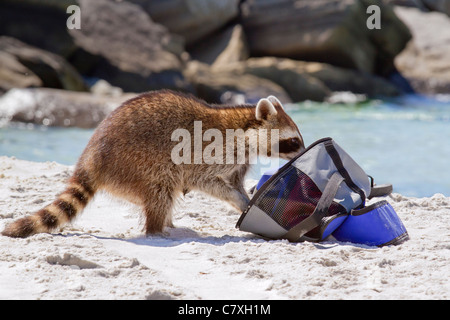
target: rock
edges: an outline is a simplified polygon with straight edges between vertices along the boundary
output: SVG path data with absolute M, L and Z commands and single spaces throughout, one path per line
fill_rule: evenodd
M 306 0 L 301 1 L 291 0 L 282 1 L 274 0 L 247 0 L 241 5 L 242 11 L 242 21 L 252 56 L 275 56 L 292 58 L 302 60 L 324 62 L 334 65 L 382 75 L 388 74 L 392 71 L 394 58 L 405 46 L 411 37 L 407 28 L 395 14 L 390 7 L 377 0 L 322 0 L 318 1 Z M 366 12 L 367 8 L 371 3 L 379 6 L 382 13 L 381 29 L 368 29 L 366 23 L 369 16 Z
M 226 65 L 234 62 L 243 61 L 247 60 L 250 56 L 247 41 L 241 25 L 234 25 L 231 30 L 232 31 L 228 42 L 225 48 L 214 61 L 212 66 L 217 66 Z
M 446 0 L 421 0 L 425 6 L 431 10 L 436 11 L 438 11 L 447 14 L 449 17 L 450 15 L 450 1 Z
M 115 97 L 119 97 L 123 94 L 123 90 L 121 88 L 113 86 L 106 81 L 102 79 L 98 79 L 90 88 L 90 92 L 94 94 L 94 95 L 105 96 Z
M 210 103 L 228 103 L 232 104 L 255 103 L 261 98 L 271 95 L 275 95 L 283 103 L 288 103 L 292 102 L 289 96 L 282 87 L 269 80 L 261 78 L 248 74 L 243 75 L 224 70 L 217 70 L 197 61 L 193 61 L 188 64 L 186 71 L 186 77 L 194 86 L 199 97 Z
M 228 65 L 216 66 L 216 72 L 225 71 L 227 70 L 240 75 L 250 75 L 269 80 L 281 86 L 287 92 L 291 99 L 295 102 L 306 100 L 323 101 L 331 92 L 323 83 L 308 75 L 304 70 L 307 63 L 288 59 L 268 57 L 262 58 L 251 58 L 246 61 Z
M 432 12 L 426 13 L 414 8 L 396 7 L 395 11 L 400 18 L 408 25 L 413 35 L 413 39 L 408 45 L 406 49 L 396 58 L 395 63 L 398 69 L 409 81 L 416 92 L 428 94 L 445 93 L 450 93 L 450 32 L 443 32 L 450 30 L 450 18 L 445 14 L 438 12 Z M 437 30 L 442 30 L 442 32 L 437 32 Z
M 12 89 L 5 94 L 0 99 L 0 123 L 3 125 L 11 121 L 15 121 L 53 126 L 91 128 L 95 127 L 113 110 L 126 100 L 136 95 L 134 94 L 125 94 L 119 97 L 113 97 L 94 95 L 90 93 L 69 91 L 57 89 L 41 88 L 27 88 L 25 89 Z
M 192 59 L 211 65 L 229 64 L 233 62 L 246 60 L 250 56 L 246 39 L 241 25 L 237 24 L 224 29 L 216 33 L 210 37 L 192 47 L 189 52 L 192 58 Z
M 37 87 L 42 86 L 42 82 L 40 78 L 18 61 L 17 57 L 9 53 L 0 51 L 0 95 L 12 88 L 16 88 Z
M 215 68 L 217 72 L 228 70 L 236 74 L 244 75 L 248 74 L 270 80 L 275 83 L 279 84 L 289 95 L 293 101 L 297 102 L 305 100 L 323 101 L 334 91 L 349 91 L 355 93 L 362 93 L 372 97 L 381 95 L 390 96 L 399 94 L 399 92 L 394 86 L 383 79 L 363 72 L 336 67 L 325 63 L 299 61 L 285 58 L 265 57 L 263 58 L 251 58 L 246 61 Z
M 80 0 L 83 27 L 79 30 L 75 29 L 69 30 L 77 46 L 99 58 L 91 70 L 90 75 L 104 79 L 126 91 L 140 92 L 154 89 L 173 88 L 188 89 L 188 85 L 184 80 L 181 72 L 182 64 L 179 57 L 164 49 L 166 45 L 170 43 L 170 35 L 166 28 L 153 22 L 150 18 L 139 6 L 124 2 L 113 2 L 105 0 L 98 1 Z
M 413 7 L 419 9 L 424 12 L 435 11 L 444 13 L 450 16 L 450 0 L 383 0 L 384 3 L 394 6 Z
M 146 12 L 139 6 L 126 1 L 119 2 L 106 0 L 91 1 L 87 0 L 51 0 L 39 2 L 34 0 L 1 0 L 0 5 L 0 33 L 12 36 L 30 44 L 62 56 L 85 76 L 101 78 L 126 91 L 137 92 L 163 88 L 187 90 L 191 89 L 182 74 L 183 62 L 178 54 L 185 50 L 177 37 L 173 37 L 165 27 L 153 22 Z M 67 29 L 66 20 L 70 17 L 65 11 L 70 3 L 81 7 L 81 29 Z
M 53 256 L 51 255 L 46 257 L 46 260 L 49 264 L 54 265 L 70 266 L 74 269 L 88 269 L 103 268 L 102 266 L 96 263 L 86 260 L 82 259 L 75 255 L 69 253 L 65 253 L 62 257 L 58 255 Z
M 401 92 L 396 86 L 385 79 L 376 75 L 361 71 L 342 68 L 322 63 L 317 63 L 314 67 L 309 69 L 308 74 L 313 77 L 319 80 L 324 84 L 332 91 L 349 91 L 356 94 L 364 94 L 371 98 L 383 96 L 387 97 L 399 95 Z
M 422 0 L 383 0 L 384 3 L 393 6 L 400 6 L 413 7 L 418 8 L 422 10 L 427 10 L 422 2 Z
M 154 21 L 167 27 L 173 33 L 183 36 L 187 45 L 191 45 L 218 30 L 228 22 L 238 16 L 239 12 L 239 0 L 222 0 L 218 1 L 204 0 L 128 0 L 144 8 Z
M 2 0 L 0 3 L 0 34 L 10 36 L 20 40 L 28 44 L 54 53 L 66 58 L 73 52 L 75 48 L 73 39 L 69 34 L 66 25 L 66 21 L 69 16 L 66 12 L 66 8 L 70 5 L 78 4 L 77 0 L 48 0 L 44 1 L 28 0 Z
M 78 91 L 86 91 L 87 88 L 80 74 L 63 58 L 55 54 L 28 45 L 16 39 L 4 36 L 0 36 L 0 51 L 9 55 L 18 63 L 22 65 L 25 72 L 40 78 L 40 84 L 35 81 L 26 86 L 40 86 Z M 26 82 L 18 85 L 20 87 L 25 87 Z

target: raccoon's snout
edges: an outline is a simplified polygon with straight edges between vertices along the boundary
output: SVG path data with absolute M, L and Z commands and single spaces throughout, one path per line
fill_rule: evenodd
M 302 138 L 301 138 L 297 140 L 300 140 L 300 146 L 297 152 L 301 152 L 305 150 L 305 146 Z

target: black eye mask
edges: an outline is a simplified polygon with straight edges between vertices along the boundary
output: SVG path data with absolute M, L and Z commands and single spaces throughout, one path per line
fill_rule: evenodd
M 301 148 L 301 142 L 299 138 L 288 138 L 290 139 L 286 139 L 280 140 L 279 145 L 279 153 L 289 153 L 297 151 Z

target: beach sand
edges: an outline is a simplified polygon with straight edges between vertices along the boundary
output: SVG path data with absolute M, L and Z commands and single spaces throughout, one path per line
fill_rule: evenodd
M 396 210 L 409 233 L 410 240 L 400 245 L 380 248 L 339 242 L 331 240 L 320 243 L 290 243 L 286 241 L 267 241 L 234 228 L 240 214 L 225 203 L 200 193 L 191 192 L 179 201 L 174 216 L 175 229 L 166 229 L 165 234 L 148 237 L 144 236 L 138 208 L 104 194 L 99 194 L 76 221 L 54 234 L 40 234 L 24 239 L 16 239 L 0 236 L 0 299 L 448 299 L 450 294 L 450 198 L 439 194 L 429 198 L 411 198 L 396 194 L 386 198 Z M 63 190 L 65 181 L 71 174 L 73 167 L 53 163 L 36 163 L 0 156 L 0 229 L 15 219 L 34 212 L 53 200 L 56 194 Z

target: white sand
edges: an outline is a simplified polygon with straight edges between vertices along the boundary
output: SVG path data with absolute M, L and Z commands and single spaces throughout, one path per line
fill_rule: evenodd
M 176 228 L 168 230 L 164 236 L 143 237 L 137 208 L 104 195 L 98 195 L 81 216 L 72 225 L 66 226 L 59 234 L 39 234 L 26 239 L 16 239 L 0 236 L 0 299 L 417 299 L 448 299 L 450 295 L 450 227 L 450 199 L 438 194 L 430 198 L 409 198 L 396 194 L 387 199 L 394 207 L 408 231 L 411 239 L 401 245 L 380 248 L 330 241 L 318 244 L 308 243 L 291 244 L 286 241 L 266 241 L 234 228 L 240 214 L 222 202 L 199 193 L 189 193 L 180 203 L 174 216 Z M 34 163 L 0 156 L 0 230 L 12 220 L 37 210 L 53 200 L 56 194 L 63 190 L 65 181 L 73 168 L 53 163 Z

